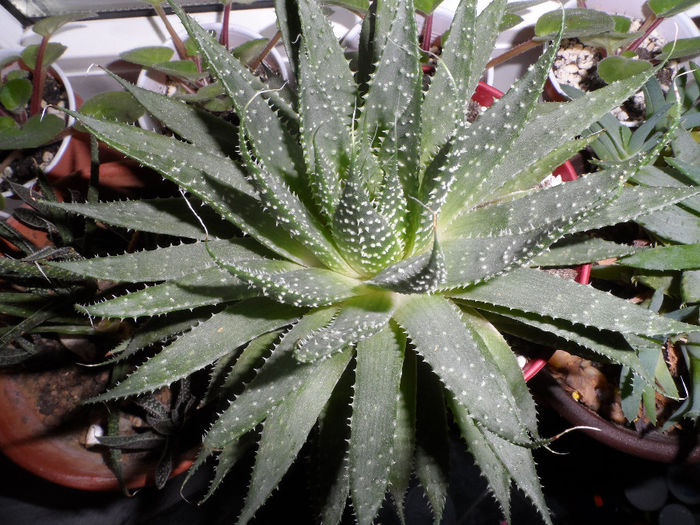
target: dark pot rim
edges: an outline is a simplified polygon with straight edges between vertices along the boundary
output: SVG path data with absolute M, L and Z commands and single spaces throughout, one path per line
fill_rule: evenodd
M 698 432 L 681 435 L 667 435 L 655 430 L 641 434 L 607 420 L 574 399 L 552 376 L 548 371 L 544 370 L 529 382 L 538 400 L 547 404 L 573 425 L 590 427 L 594 429 L 582 429 L 581 431 L 598 441 L 615 449 L 648 460 L 667 463 L 700 463 L 700 436 Z

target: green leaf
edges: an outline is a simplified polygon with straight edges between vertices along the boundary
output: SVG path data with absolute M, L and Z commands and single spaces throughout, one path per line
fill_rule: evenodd
M 699 3 L 700 3 L 698 0 L 649 0 L 647 4 L 657 17 L 668 17 L 682 12 Z
M 486 429 L 482 429 L 484 437 L 507 472 L 509 472 L 519 489 L 530 499 L 545 523 L 551 525 L 550 514 L 542 490 L 539 478 L 536 471 L 534 459 L 530 450 L 507 441 Z
M 90 315 L 111 318 L 135 318 L 156 315 L 204 306 L 220 304 L 249 297 L 254 295 L 247 285 L 226 271 L 216 267 L 191 274 L 179 279 L 153 286 L 91 305 L 77 307 L 79 311 Z
M 522 130 L 521 126 L 514 124 L 526 120 L 534 109 L 552 63 L 559 40 L 543 54 L 538 61 L 502 98 L 498 100 L 462 134 L 457 135 L 446 163 L 439 168 L 437 178 L 424 180 L 424 195 L 431 196 L 426 205 L 433 210 L 440 210 L 440 225 L 448 224 L 460 210 L 466 210 L 480 203 L 504 182 L 490 177 L 483 177 L 483 173 L 492 170 L 506 156 Z M 464 151 L 478 152 L 464 163 Z M 424 213 L 423 231 L 426 218 Z M 447 187 L 452 189 L 446 194 Z M 444 189 L 441 184 L 447 185 Z
M 627 334 L 654 335 L 695 331 L 697 327 L 659 316 L 643 308 L 590 287 L 535 269 L 522 268 L 477 285 L 465 291 L 453 294 L 452 297 L 534 313 L 556 319 L 564 319 L 572 323 Z
M 613 108 L 619 105 L 636 92 L 658 68 L 654 68 L 645 73 L 614 83 L 573 101 L 560 104 L 548 103 L 544 105 L 549 111 L 538 112 L 524 124 L 524 128 L 511 147 L 508 153 L 490 173 L 488 179 L 493 181 L 492 188 L 497 188 L 518 177 L 519 173 L 526 169 L 543 157 L 578 135 L 582 135 L 586 129 L 601 118 Z
M 369 7 L 369 0 L 330 0 L 327 4 L 337 5 L 345 7 L 350 10 L 360 13 L 363 13 L 367 11 Z
M 652 67 L 651 63 L 644 60 L 626 58 L 619 56 L 608 56 L 598 63 L 598 74 L 605 82 L 609 84 L 615 81 L 622 80 L 646 71 Z
M 635 186 L 624 188 L 619 198 L 615 200 L 614 205 L 602 208 L 576 223 L 568 233 L 572 233 L 586 231 L 637 219 L 644 214 L 647 217 L 657 217 L 664 208 L 698 194 L 698 188 L 668 188 Z
M 98 94 L 92 97 L 83 103 L 80 109 L 82 113 L 103 120 L 115 120 L 123 122 L 136 122 L 144 113 L 143 109 L 132 95 L 119 91 L 113 91 Z
M 430 14 L 441 4 L 443 0 L 417 0 L 413 3 L 415 4 L 415 9 L 421 13 L 428 15 Z
M 33 32 L 46 38 L 50 37 L 59 29 L 68 23 L 94 16 L 93 12 L 87 11 L 75 12 L 68 14 L 42 18 L 32 26 Z
M 205 173 L 210 178 L 220 184 L 236 190 L 248 196 L 255 197 L 255 192 L 243 173 L 230 159 L 207 151 L 172 137 L 168 137 L 136 127 L 114 122 L 101 120 L 79 113 L 67 111 L 101 140 L 123 153 L 154 169 L 182 186 L 198 189 L 200 194 L 207 191 Z
M 693 212 L 685 209 L 679 206 L 675 206 L 636 218 L 636 221 L 648 230 L 653 232 L 663 238 L 673 242 L 688 244 L 693 244 L 700 243 L 700 217 L 697 212 Z
M 700 166 L 696 165 L 690 163 L 674 157 L 664 157 L 665 162 L 682 173 L 683 175 L 692 180 L 694 185 L 700 185 Z
M 320 5 L 314 1 L 303 0 L 296 3 L 303 36 L 299 51 L 299 106 L 302 144 L 307 166 L 313 166 L 317 163 L 322 163 L 326 169 L 320 174 L 317 169 L 312 172 L 311 185 L 316 202 L 327 217 L 331 217 L 341 191 L 339 180 L 341 170 L 349 161 L 347 138 L 350 132 L 351 119 L 355 108 L 356 96 L 352 75 L 342 49 L 327 18 L 323 15 Z
M 486 350 L 507 381 L 509 391 L 512 392 L 514 403 L 520 413 L 524 424 L 531 435 L 537 436 L 537 420 L 535 404 L 524 380 L 522 371 L 516 360 L 515 355 L 506 341 L 498 330 L 475 310 L 468 308 L 462 308 L 462 317 L 472 336 L 481 348 Z
M 561 348 L 573 353 L 581 353 L 581 348 L 587 349 L 615 363 L 621 364 L 630 368 L 648 383 L 652 383 L 654 378 L 646 373 L 636 353 L 623 336 L 607 331 L 602 331 L 595 328 L 575 325 L 565 320 L 548 318 L 536 314 L 519 312 L 503 307 L 488 305 L 475 305 L 482 311 L 483 315 L 503 332 L 515 335 L 536 344 L 556 348 Z
M 206 243 L 196 242 L 197 243 L 175 245 L 170 247 L 122 255 L 84 260 L 58 262 L 49 264 L 71 271 L 79 275 L 100 279 L 127 282 L 171 281 L 217 266 L 216 262 L 209 253 Z M 260 247 L 246 239 L 210 240 L 209 247 L 225 255 L 227 260 L 251 259 L 258 260 L 262 258 L 254 249 Z
M 412 350 L 407 349 L 404 355 L 403 369 L 401 375 L 401 380 L 396 419 L 396 428 L 394 438 L 394 461 L 389 474 L 389 489 L 400 517 L 405 520 L 403 505 L 408 490 L 413 470 L 413 462 L 415 447 L 416 419 L 417 384 L 417 356 Z
M 118 82 L 152 115 L 183 139 L 214 153 L 231 154 L 237 145 L 235 126 L 201 109 L 180 102 L 171 97 L 164 96 L 136 86 L 107 71 L 108 74 Z M 201 88 L 198 92 L 202 92 L 205 88 Z
M 262 335 L 250 341 L 240 355 L 228 355 L 218 360 L 211 374 L 205 402 L 215 401 L 224 392 L 237 392 L 254 377 L 256 370 L 254 369 L 262 363 L 282 334 L 282 330 L 277 330 Z
M 111 225 L 145 232 L 182 237 L 189 239 L 205 240 L 208 236 L 184 199 L 178 198 L 160 198 L 128 201 L 121 201 L 97 203 L 54 203 L 43 201 L 44 205 L 55 209 L 64 210 L 97 220 Z M 221 237 L 230 237 L 233 233 L 233 229 L 230 224 L 222 222 L 220 217 L 205 207 L 197 207 L 197 213 L 208 228 L 210 235 Z
M 539 190 L 509 201 L 483 206 L 458 216 L 447 228 L 444 236 L 449 239 L 458 239 L 470 236 L 499 236 L 509 234 L 516 224 L 518 233 L 523 233 L 536 230 L 558 222 L 564 227 L 573 224 L 589 210 L 593 210 L 612 196 L 619 183 L 620 170 L 613 169 L 587 175 L 566 183 Z
M 250 40 L 243 43 L 231 50 L 231 53 L 243 63 L 245 64 L 249 64 L 255 60 L 263 51 L 269 42 L 269 39 L 263 38 L 258 38 L 256 39 Z
M 229 159 L 206 151 L 199 147 L 162 135 L 131 126 L 105 121 L 101 121 L 82 115 L 70 112 L 80 122 L 106 143 L 148 165 L 210 205 L 226 219 L 234 223 L 246 233 L 254 237 L 265 246 L 292 260 L 313 264 L 315 260 L 312 255 L 288 236 L 284 229 L 280 229 L 273 218 L 265 214 L 261 207 L 255 191 L 238 167 Z
M 183 79 L 192 82 L 196 82 L 206 77 L 208 73 L 203 71 L 199 71 L 195 63 L 189 60 L 175 60 L 151 65 L 150 68 L 171 77 Z
M 67 49 L 67 47 L 61 44 L 55 43 L 47 43 L 42 62 L 42 70 L 47 70 L 52 63 L 62 56 Z M 22 51 L 21 56 L 22 60 L 31 70 L 35 70 L 36 66 L 37 57 L 40 45 L 29 45 Z
M 252 287 L 261 295 L 289 304 L 309 306 L 318 306 L 332 304 L 354 296 L 362 291 L 362 285 L 359 281 L 324 268 L 309 268 L 289 262 L 278 260 L 233 261 L 219 260 L 224 267 L 237 277 Z M 219 254 L 212 251 L 218 259 Z
M 324 358 L 336 351 L 339 351 L 351 344 L 372 337 L 386 326 L 395 307 L 392 295 L 388 294 L 378 293 L 374 294 L 355 297 L 340 305 L 340 311 L 328 325 L 312 333 L 297 343 L 294 354 L 297 359 L 303 362 L 313 361 Z
M 522 16 L 512 13 L 506 12 L 501 20 L 501 22 L 498 27 L 499 31 L 505 31 L 514 27 L 518 25 L 524 21 L 524 18 Z
M 487 352 L 477 344 L 465 326 L 459 311 L 452 302 L 439 296 L 413 295 L 407 297 L 393 316 L 406 331 L 416 350 L 431 367 L 448 390 L 452 392 L 457 400 L 468 408 L 473 416 L 495 432 L 515 442 L 529 443 L 530 439 L 521 420 L 522 414 L 514 408 L 512 395 L 505 383 L 503 376 Z
M 505 0 L 500 0 L 490 3 L 477 18 L 476 13 L 476 2 L 472 0 L 460 2 L 451 24 L 450 37 L 444 42 L 438 65 L 424 100 L 422 113 L 423 123 L 421 142 L 421 162 L 425 163 L 445 142 L 460 121 L 479 80 L 491 52 L 498 33 L 498 27 L 506 4 Z
M 700 37 L 679 39 L 674 42 L 667 43 L 662 49 L 661 55 L 657 58 L 660 60 L 673 60 L 686 57 L 694 57 L 700 53 Z
M 0 116 L 0 137 L 4 130 L 13 129 L 20 129 L 18 124 L 13 117 L 7 116 Z
M 245 454 L 251 447 L 251 440 L 242 439 L 228 444 L 218 453 L 217 463 L 214 476 L 209 486 L 206 494 L 200 502 L 200 504 L 208 500 L 219 487 L 224 479 L 226 475 Z
M 575 236 L 571 238 L 566 238 L 552 247 L 546 252 L 538 256 L 531 262 L 531 266 L 561 266 L 568 267 L 600 261 L 607 259 L 622 257 L 636 252 L 641 249 L 634 246 L 622 245 L 595 237 L 585 237 Z
M 194 326 L 206 320 L 212 313 L 205 310 L 185 311 L 177 312 L 164 317 L 152 318 L 141 324 L 135 333 L 110 350 L 109 355 L 113 356 L 102 364 L 111 364 L 126 359 L 140 350 L 154 343 L 165 341 L 190 329 Z
M 250 174 L 250 179 L 258 194 L 263 207 L 274 211 L 273 217 L 276 223 L 288 232 L 291 237 L 298 240 L 312 252 L 326 267 L 345 272 L 349 267 L 329 238 L 328 234 L 321 223 L 311 212 L 285 182 L 265 165 L 261 154 L 256 150 L 248 151 L 247 140 L 247 130 L 242 122 L 240 128 L 241 155 L 246 163 Z
M 354 370 L 347 368 L 337 385 L 319 421 L 319 429 L 318 436 L 314 443 L 314 452 L 317 459 L 315 464 L 317 475 L 312 489 L 315 496 L 314 506 L 319 509 L 316 514 L 323 524 L 340 524 L 349 495 L 349 480 L 347 458 L 349 427 L 348 423 L 352 414 L 352 406 L 351 402 L 354 379 Z
M 452 399 L 450 407 L 463 438 L 482 474 L 488 482 L 489 487 L 501 509 L 506 521 L 510 522 L 510 496 L 511 478 L 508 471 L 490 445 L 482 429 L 475 424 L 465 407 L 464 407 Z
M 395 292 L 408 294 L 430 292 L 445 284 L 447 273 L 445 256 L 435 234 L 432 250 L 428 253 L 403 260 L 386 268 L 371 279 L 369 283 Z
M 561 146 L 545 155 L 521 170 L 517 177 L 512 179 L 504 184 L 500 189 L 496 191 L 494 196 L 505 199 L 516 197 L 520 191 L 528 191 L 542 183 L 545 178 L 553 174 L 556 169 L 574 156 L 578 152 L 584 150 L 597 139 L 597 135 L 589 135 L 589 136 L 567 142 Z
M 348 458 L 350 477 L 350 487 L 354 509 L 359 523 L 371 524 L 385 496 L 388 478 L 387 474 L 392 466 L 395 424 L 398 407 L 399 391 L 405 341 L 403 334 L 386 326 L 383 330 L 357 344 L 357 363 Z
M 602 34 L 611 31 L 615 30 L 615 22 L 611 16 L 606 13 L 592 9 L 578 8 L 564 9 L 564 29 L 562 38 L 576 38 Z M 561 10 L 557 9 L 541 15 L 535 25 L 535 34 L 538 40 L 550 40 L 552 36 L 556 35 L 560 28 L 562 18 L 562 14 Z
M 387 2 L 385 10 L 380 7 L 378 17 L 391 17 L 391 24 L 381 56 L 370 82 L 359 126 L 363 136 L 359 143 L 371 143 L 371 137 L 378 136 L 382 141 L 378 153 L 379 164 L 387 172 L 391 172 L 390 177 L 397 177 L 403 188 L 404 198 L 418 195 L 419 178 L 415 175 L 419 168 L 419 160 L 422 119 L 422 73 L 417 43 L 416 27 L 411 2 Z M 398 42 L 416 43 L 402 46 Z M 408 203 L 409 208 L 418 203 Z
M 643 36 L 643 32 L 622 32 L 616 30 L 597 35 L 582 37 L 581 40 L 584 44 L 593 47 L 597 47 L 604 48 L 609 56 L 613 56 L 616 50 L 627 46 L 639 38 Z M 631 51 L 627 51 L 617 56 L 628 58 L 634 58 L 635 53 Z M 619 19 L 626 20 L 628 26 L 630 21 L 624 17 L 618 17 L 615 15 L 611 15 L 617 26 L 622 24 L 617 23 Z
M 107 392 L 91 399 L 93 403 L 153 391 L 160 387 L 169 385 L 178 379 L 186 377 L 263 333 L 277 329 L 290 323 L 300 313 L 297 309 L 284 305 L 275 304 L 263 299 L 250 299 L 229 307 L 213 316 L 180 337 L 142 365 L 126 379 Z
M 291 393 L 267 418 L 264 424 L 250 486 L 244 507 L 238 519 L 238 523 L 247 523 L 276 487 L 295 459 L 347 365 L 352 353 L 347 351 L 320 362 L 302 385 Z
M 334 214 L 332 224 L 332 231 L 337 245 L 343 256 L 360 275 L 370 275 L 385 267 L 388 263 L 395 260 L 401 255 L 402 247 L 389 222 L 376 209 L 371 200 L 363 179 L 353 165 L 346 181 L 344 190 Z
M 448 494 L 450 466 L 448 431 L 444 391 L 438 379 L 432 372 L 426 363 L 420 361 L 418 369 L 418 393 L 416 411 L 416 441 L 415 468 L 416 474 L 425 492 L 433 512 L 433 524 L 438 525 L 441 520 Z
M 301 364 L 294 358 L 292 352 L 296 341 L 329 322 L 336 310 L 331 308 L 312 312 L 302 317 L 292 329 L 287 332 L 248 387 L 228 406 L 208 431 L 203 442 L 205 449 L 219 449 L 236 440 L 246 432 L 252 429 L 269 414 L 271 410 L 297 389 L 322 362 Z
M 0 128 L 0 150 L 10 150 L 32 148 L 36 148 L 45 144 L 57 136 L 65 127 L 65 122 L 60 118 L 52 114 L 43 115 L 38 114 L 31 117 L 23 124 L 21 128 L 14 127 L 8 128 L 9 127 Z
M 687 303 L 695 303 L 700 302 L 700 271 L 697 270 L 693 271 L 687 271 L 683 272 L 681 282 L 681 293 L 683 301 Z
M 148 46 L 146 47 L 140 47 L 124 52 L 119 55 L 122 60 L 146 67 L 150 67 L 157 64 L 169 61 L 172 57 L 174 53 L 174 50 L 165 46 Z
M 669 270 L 700 269 L 700 243 L 680 246 L 668 246 L 645 250 L 640 253 L 622 258 L 618 263 L 624 266 L 653 270 Z
M 293 190 L 304 196 L 307 191 L 302 185 L 305 181 L 299 176 L 304 172 L 302 156 L 297 140 L 290 134 L 261 92 L 266 90 L 266 86 L 256 77 L 236 58 L 219 44 L 211 35 L 185 14 L 179 6 L 170 1 L 172 9 L 180 19 L 192 40 L 196 43 L 212 72 L 223 85 L 227 94 L 231 99 L 255 148 L 260 155 L 259 160 L 265 164 L 274 177 L 285 181 Z M 276 99 L 275 104 L 280 106 L 280 101 Z
M 384 133 L 394 128 L 404 113 L 411 105 L 416 85 L 420 85 L 421 75 L 418 56 L 416 28 L 412 2 L 401 2 L 389 0 L 381 14 L 390 17 L 391 23 L 386 39 L 386 46 L 382 48 L 380 57 L 370 83 L 363 111 L 359 129 L 371 136 Z M 402 47 L 398 42 L 416 42 L 414 46 Z
M 16 78 L 7 81 L 0 89 L 0 103 L 9 111 L 14 111 L 23 109 L 28 103 L 31 97 L 33 88 L 31 81 L 23 78 Z

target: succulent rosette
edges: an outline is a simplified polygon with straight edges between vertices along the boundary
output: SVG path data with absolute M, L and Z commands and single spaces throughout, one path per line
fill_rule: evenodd
M 516 483 L 550 522 L 530 450 L 546 441 L 538 435 L 535 406 L 504 333 L 565 342 L 623 364 L 650 381 L 633 348 L 637 340 L 696 329 L 600 291 L 544 272 L 539 265 L 567 264 L 566 236 L 635 218 L 645 206 L 668 206 L 693 194 L 688 188 L 623 188 L 623 184 L 647 158 L 548 188 L 537 184 L 592 138 L 580 134 L 636 90 L 652 72 L 644 72 L 567 103 L 545 105 L 538 100 L 557 46 L 556 41 L 515 85 L 471 124 L 465 111 L 491 52 L 506 2 L 495 0 L 477 16 L 476 1 L 461 1 L 434 75 L 425 90 L 412 1 L 389 0 L 373 5 L 364 19 L 357 68 L 352 70 L 321 8 L 315 0 L 276 1 L 279 25 L 296 80 L 294 87 L 273 88 L 260 81 L 177 6 L 172 5 L 204 59 L 233 102 L 239 122 L 232 124 L 193 106 L 122 83 L 131 94 L 174 133 L 172 137 L 75 113 L 76 118 L 98 138 L 180 185 L 183 197 L 55 206 L 119 227 L 179 237 L 185 241 L 150 251 L 52 264 L 79 275 L 122 283 L 137 283 L 134 291 L 76 308 L 94 318 L 133 318 L 146 321 L 133 340 L 116 349 L 122 358 L 165 338 L 169 343 L 98 400 L 109 400 L 148 393 L 206 368 L 212 373 L 208 401 L 229 400 L 205 434 L 199 462 L 214 454 L 219 460 L 213 491 L 251 437 L 259 435 L 250 489 L 239 520 L 245 524 L 266 501 L 309 439 L 317 456 L 321 522 L 338 523 L 349 499 L 358 522 L 371 523 L 388 492 L 400 508 L 413 471 L 421 482 L 439 521 L 447 492 L 447 421 L 452 417 L 507 517 L 511 482 Z

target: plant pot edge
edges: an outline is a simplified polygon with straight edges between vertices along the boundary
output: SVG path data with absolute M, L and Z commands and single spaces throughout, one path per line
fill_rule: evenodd
M 63 70 L 55 63 L 49 66 L 66 90 L 66 94 L 68 101 L 68 108 L 73 111 L 77 109 L 76 97 L 70 81 Z M 47 166 L 44 171 L 49 174 L 59 163 L 67 151 L 70 145 L 72 137 L 69 132 L 62 140 L 60 146 L 51 162 Z M 13 54 L 18 54 L 22 50 L 18 48 L 5 48 L 0 50 L 0 58 Z M 66 129 L 70 128 L 75 121 L 74 117 L 70 116 L 67 121 Z M 3 197 L 9 197 L 13 195 L 13 191 L 6 191 L 2 193 Z M 24 185 L 28 187 L 34 184 L 35 180 L 31 180 Z
M 581 431 L 598 441 L 619 451 L 651 461 L 667 463 L 700 463 L 700 443 L 696 434 L 694 442 L 685 441 L 677 436 L 666 435 L 656 431 L 641 435 L 607 420 L 577 401 L 545 370 L 539 374 L 531 383 L 538 399 L 547 404 L 574 426 L 591 427 L 596 430 L 585 428 Z

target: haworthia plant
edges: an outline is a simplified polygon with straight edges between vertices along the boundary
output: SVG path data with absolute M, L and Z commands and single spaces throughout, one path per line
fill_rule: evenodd
M 247 373 L 256 373 L 218 416 L 204 437 L 203 456 L 224 453 L 255 429 L 262 428 L 251 485 L 240 520 L 247 523 L 274 490 L 308 438 L 346 448 L 320 452 L 337 460 L 319 514 L 338 522 L 348 498 L 359 523 L 370 524 L 388 492 L 400 506 L 412 466 L 416 467 L 436 516 L 441 516 L 447 478 L 438 448 L 426 441 L 425 415 L 438 410 L 444 427 L 448 406 L 503 508 L 507 512 L 511 480 L 529 496 L 546 523 L 550 521 L 529 450 L 543 441 L 537 432 L 535 406 L 493 314 L 511 312 L 539 326 L 553 326 L 556 334 L 635 368 L 634 351 L 589 336 L 594 329 L 629 335 L 676 334 L 696 328 L 658 315 L 591 288 L 557 279 L 532 266 L 532 261 L 586 220 L 611 224 L 628 219 L 613 206 L 623 184 L 646 159 L 549 189 L 532 188 L 530 181 L 537 159 L 560 156 L 585 129 L 637 90 L 652 72 L 643 73 L 542 112 L 538 98 L 554 56 L 551 51 L 473 124 L 466 119 L 466 106 L 488 53 L 482 45 L 495 40 L 503 10 L 493 8 L 477 16 L 475 1 L 463 0 L 432 84 L 423 86 L 412 0 L 384 0 L 365 19 L 363 38 L 377 54 L 367 82 L 354 76 L 326 17 L 316 0 L 277 1 L 279 22 L 297 73 L 297 114 L 276 106 L 278 99 L 173 2 L 172 7 L 238 111 L 237 137 L 241 153 L 232 159 L 213 149 L 195 133 L 168 137 L 75 113 L 76 118 L 99 139 L 155 169 L 183 188 L 183 199 L 166 203 L 121 202 L 115 205 L 62 205 L 71 211 L 124 227 L 141 228 L 140 209 L 163 221 L 166 211 L 185 237 L 199 240 L 142 253 L 54 264 L 64 270 L 113 281 L 155 281 L 150 287 L 77 308 L 92 316 L 149 318 L 156 314 L 172 315 L 197 306 L 220 305 L 209 320 L 192 317 L 193 328 L 182 335 L 173 327 L 170 343 L 97 400 L 141 395 L 210 366 L 223 374 L 240 358 Z M 168 125 L 169 116 L 158 96 L 141 96 L 141 102 Z M 213 212 L 249 238 L 228 239 Z M 256 371 L 248 363 L 247 344 L 265 359 Z M 336 419 L 339 404 L 349 406 L 350 417 Z M 233 462 L 220 460 L 217 480 Z M 678 200 L 676 193 L 660 197 L 660 205 Z M 557 265 L 559 250 L 549 253 L 548 264 Z

